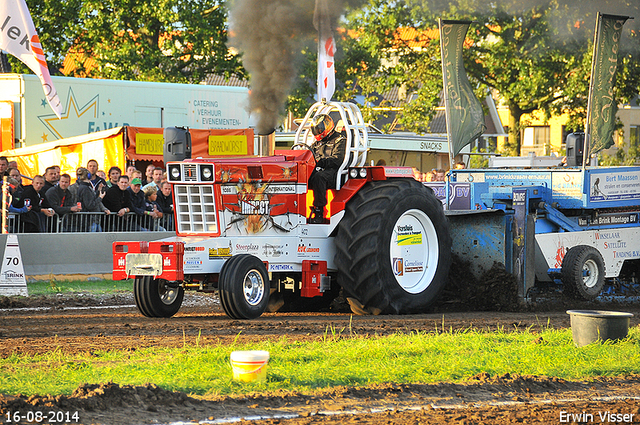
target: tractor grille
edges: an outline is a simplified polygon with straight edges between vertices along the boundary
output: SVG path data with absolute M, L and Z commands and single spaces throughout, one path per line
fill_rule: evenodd
M 174 185 L 174 197 L 177 220 L 177 229 L 178 233 L 217 233 L 218 227 L 216 216 L 216 208 L 214 194 L 214 185 Z
M 198 181 L 197 166 L 194 164 L 184 164 L 184 180 L 188 182 L 190 181 L 193 182 Z

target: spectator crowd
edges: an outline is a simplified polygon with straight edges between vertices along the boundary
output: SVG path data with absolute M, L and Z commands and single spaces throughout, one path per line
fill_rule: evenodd
M 0 176 L 7 181 L 7 193 L 4 207 L 8 213 L 16 218 L 13 222 L 9 221 L 9 232 L 33 233 L 63 231 L 97 232 L 104 231 L 174 231 L 173 216 L 173 203 L 170 185 L 162 168 L 151 165 L 147 168 L 144 181 L 141 172 L 133 166 L 128 166 L 124 175 L 118 166 L 110 167 L 107 173 L 99 169 L 99 163 L 93 159 L 88 161 L 86 167 L 80 167 L 76 170 L 73 183 L 70 174 L 61 174 L 60 167 L 55 165 L 46 168 L 44 175 L 37 175 L 30 178 L 21 174 L 15 161 L 10 162 L 3 155 L 0 159 Z M 30 180 L 31 184 L 23 184 L 23 180 Z

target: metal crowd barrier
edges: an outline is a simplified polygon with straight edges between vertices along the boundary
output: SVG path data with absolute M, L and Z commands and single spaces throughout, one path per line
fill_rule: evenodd
M 60 216 L 56 214 L 50 217 L 46 216 L 42 213 L 37 213 L 38 223 L 35 223 L 35 215 L 18 214 L 12 213 L 8 214 L 6 223 L 7 233 L 59 233 L 70 232 L 74 233 L 95 232 L 128 232 L 145 231 L 158 232 L 175 230 L 173 215 L 166 215 L 161 218 L 154 218 L 147 216 L 139 216 L 134 213 L 128 213 L 120 217 L 115 214 L 109 214 L 90 212 L 76 212 Z

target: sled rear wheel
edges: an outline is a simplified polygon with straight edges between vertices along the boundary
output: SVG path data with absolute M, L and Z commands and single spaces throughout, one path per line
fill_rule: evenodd
M 563 292 L 570 296 L 587 300 L 593 300 L 600 294 L 604 286 L 604 276 L 605 274 L 603 257 L 598 250 L 590 246 L 581 245 L 570 248 L 563 259 L 561 271 L 561 279 L 563 283 Z

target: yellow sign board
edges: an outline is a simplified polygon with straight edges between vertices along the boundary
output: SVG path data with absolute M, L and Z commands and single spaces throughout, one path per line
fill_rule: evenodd
M 554 194 L 569 198 L 581 199 L 583 192 L 582 179 L 583 177 L 581 172 L 569 172 L 561 173 L 552 173 L 552 189 Z
M 247 137 L 244 135 L 209 135 L 208 140 L 208 152 L 210 156 L 231 155 L 248 155 Z
M 163 155 L 163 151 L 164 139 L 162 134 L 152 134 L 138 133 L 135 140 L 136 150 L 136 154 L 149 155 Z

